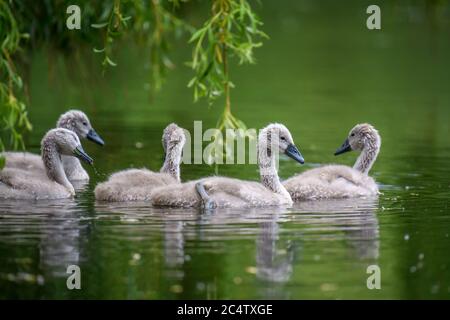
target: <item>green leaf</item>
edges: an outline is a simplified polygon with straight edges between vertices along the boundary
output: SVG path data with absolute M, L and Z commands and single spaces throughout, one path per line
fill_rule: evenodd
M 91 27 L 98 29 L 100 29 L 106 27 L 108 24 L 108 22 L 104 22 L 104 23 L 91 24 Z
M 110 57 L 105 57 L 105 62 L 111 66 L 116 66 L 118 65 L 109 58 Z
M 192 87 L 195 83 L 197 81 L 197 77 L 193 77 L 189 82 L 187 86 L 188 87 Z
M 189 40 L 189 43 L 191 43 L 198 39 L 202 38 L 205 34 L 207 30 L 206 27 L 202 27 L 204 28 L 201 28 L 195 32 L 193 34 Z

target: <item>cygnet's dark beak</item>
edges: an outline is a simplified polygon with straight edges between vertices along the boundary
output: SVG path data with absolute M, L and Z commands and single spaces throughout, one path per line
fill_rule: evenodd
M 86 137 L 87 137 L 87 139 L 96 143 L 102 146 L 104 145 L 104 142 L 102 138 L 98 135 L 94 129 L 90 129 Z
M 338 148 L 334 154 L 335 156 L 338 155 L 342 154 L 346 152 L 348 152 L 352 150 L 349 142 L 348 137 L 341 146 L 341 147 Z
M 86 162 L 91 165 L 93 164 L 93 160 L 83 149 L 81 145 L 75 148 L 73 152 L 75 156 L 81 160 L 85 161 Z
M 290 144 L 287 148 L 285 152 L 286 155 L 293 159 L 301 164 L 304 164 L 304 159 L 300 152 L 294 144 Z

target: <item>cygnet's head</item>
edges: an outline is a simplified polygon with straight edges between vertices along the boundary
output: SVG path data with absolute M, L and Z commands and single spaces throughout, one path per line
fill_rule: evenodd
M 347 138 L 344 142 L 341 147 L 336 150 L 335 155 L 338 155 L 353 150 L 357 151 L 361 151 L 367 148 L 380 148 L 381 139 L 377 131 L 372 125 L 365 123 L 362 124 L 359 124 L 352 128 Z
M 57 127 L 66 129 L 71 130 L 77 134 L 80 139 L 87 139 L 92 141 L 100 145 L 104 145 L 104 141 L 96 132 L 93 128 L 88 118 L 84 112 L 77 110 L 70 110 L 65 113 L 61 115 L 57 122 Z
M 162 144 L 166 155 L 174 155 L 177 150 L 180 155 L 186 141 L 184 130 L 174 123 L 171 123 L 164 129 L 162 139 Z
M 74 156 L 92 165 L 93 159 L 84 151 L 79 139 L 77 135 L 72 131 L 67 129 L 61 128 L 56 128 L 48 131 L 42 140 L 41 144 L 43 151 L 49 145 L 55 145 L 57 152 L 61 155 Z
M 292 137 L 290 132 L 284 125 L 277 123 L 273 123 L 264 128 L 260 131 L 259 138 L 259 146 L 264 148 L 265 146 L 268 155 L 271 155 L 273 148 L 278 147 L 280 153 L 285 154 L 296 161 L 303 165 L 304 159 L 297 147 L 295 145 Z

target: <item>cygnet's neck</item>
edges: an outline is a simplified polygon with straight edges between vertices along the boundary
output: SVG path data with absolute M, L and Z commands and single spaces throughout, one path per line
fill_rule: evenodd
M 168 174 L 178 181 L 179 183 L 180 181 L 180 173 L 181 151 L 183 149 L 178 146 L 167 151 L 165 158 L 164 163 L 160 171 L 160 172 Z
M 74 188 L 67 178 L 66 174 L 65 174 L 63 165 L 60 154 L 59 154 L 56 146 L 54 142 L 50 141 L 44 141 L 42 149 L 42 158 L 47 174 L 50 179 L 62 185 L 73 195 L 75 194 Z
M 276 163 L 276 158 L 275 154 L 271 149 L 272 146 L 267 146 L 263 143 L 258 144 L 258 158 L 260 174 L 261 183 L 267 188 L 275 193 L 279 194 L 286 198 L 288 201 L 292 201 L 292 199 L 288 192 L 285 188 L 281 183 L 278 174 Z
M 61 156 L 61 158 L 63 165 L 64 170 L 68 179 L 71 180 L 82 180 L 89 179 L 89 176 L 86 171 L 82 166 L 80 162 L 80 160 L 75 157 L 71 156 Z
M 380 148 L 381 144 L 381 140 L 377 133 L 368 138 L 364 147 L 361 153 L 354 164 L 353 168 L 365 174 L 368 174 L 376 159 L 378 155 Z

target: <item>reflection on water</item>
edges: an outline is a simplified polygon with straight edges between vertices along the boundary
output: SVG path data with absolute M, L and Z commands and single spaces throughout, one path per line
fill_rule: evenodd
M 2 247 L 17 246 L 19 251 L 9 257 L 6 253 L 3 258 L 7 264 L 16 260 L 30 262 L 34 258 L 38 264 L 38 268 L 43 274 L 20 270 L 16 273 L 3 273 L 7 270 L 2 270 L 2 277 L 20 281 L 29 281 L 34 282 L 37 278 L 42 286 L 46 277 L 59 277 L 65 274 L 67 266 L 73 264 L 80 265 L 80 244 L 83 240 L 85 228 L 80 222 L 80 210 L 75 202 L 71 200 L 61 201 L 41 201 L 37 202 L 15 201 L 6 201 L 1 204 L 1 222 L 0 226 Z M 35 245 L 37 250 L 35 259 L 35 254 L 22 256 L 21 247 L 26 247 Z M 29 274 L 25 277 L 15 277 L 22 273 Z
M 312 261 L 303 261 L 301 253 L 312 236 L 326 241 L 344 239 L 350 256 L 376 263 L 379 253 L 378 221 L 374 213 L 378 205 L 377 199 L 354 199 L 348 200 L 300 203 L 290 210 L 274 208 L 242 210 L 223 209 L 212 212 L 204 212 L 200 210 L 170 209 L 153 208 L 144 203 L 95 204 L 95 216 L 81 214 L 76 202 L 71 200 L 56 203 L 3 203 L 1 207 L 2 226 L 0 230 L 0 244 L 7 245 L 9 236 L 14 242 L 25 241 L 36 248 L 39 264 L 30 273 L 37 272 L 46 281 L 58 283 L 57 287 L 63 287 L 67 266 L 73 264 L 82 266 L 87 263 L 107 271 L 111 268 L 110 278 L 121 277 L 114 265 L 114 257 L 92 256 L 89 242 L 96 240 L 104 246 L 106 251 L 122 250 L 117 243 L 127 246 L 136 244 L 123 255 L 129 263 L 128 268 L 143 268 L 137 273 L 144 279 L 155 277 L 160 281 L 169 283 L 165 292 L 160 292 L 160 297 L 168 297 L 172 293 L 182 293 L 187 283 L 193 281 L 197 292 L 185 294 L 206 298 L 220 297 L 222 288 L 217 282 L 217 275 L 211 279 L 204 279 L 200 268 L 193 274 L 192 265 L 208 262 L 205 266 L 215 266 L 214 256 L 230 254 L 235 257 L 245 253 L 244 261 L 233 261 L 236 270 L 231 280 L 236 287 L 245 286 L 257 280 L 261 298 L 289 298 L 293 294 L 285 288 L 294 280 L 295 270 Z M 141 263 L 148 259 L 157 264 L 148 270 Z M 134 279 L 130 284 L 139 287 L 142 280 Z M 95 229 L 101 238 L 92 237 L 90 229 Z M 159 243 L 155 251 L 149 250 L 154 245 L 153 241 Z M 14 261 L 9 261 L 10 267 L 16 267 Z M 228 244 L 242 243 L 243 247 Z M 2 279 L 8 278 L 8 274 L 2 274 Z M 21 239 L 16 234 L 21 234 L 25 237 Z
M 307 213 L 308 223 L 321 224 L 328 226 L 333 226 L 342 230 L 345 235 L 345 238 L 349 246 L 354 249 L 355 256 L 359 259 L 371 259 L 376 260 L 379 255 L 379 231 L 378 220 L 376 216 L 376 211 L 378 207 L 378 198 L 347 199 L 316 201 L 310 201 L 296 204 L 295 208 L 299 210 L 299 213 Z M 311 215 L 310 212 L 315 212 L 319 214 Z
M 125 296 L 129 298 L 173 298 L 177 297 L 208 298 L 250 297 L 275 298 L 311 297 L 333 295 L 351 297 L 356 292 L 362 292 L 364 296 L 371 293 L 364 287 L 367 265 L 380 264 L 380 228 L 377 215 L 380 206 L 378 198 L 313 201 L 298 203 L 291 209 L 272 208 L 239 210 L 223 209 L 212 212 L 197 210 L 153 208 L 146 203 L 97 203 L 86 211 L 86 204 L 75 199 L 58 202 L 3 202 L 0 207 L 0 248 L 6 260 L 1 269 L 0 280 L 8 291 L 4 296 L 23 296 L 18 290 L 26 290 L 34 285 L 44 287 L 46 297 L 59 297 L 73 294 L 65 289 L 66 269 L 69 264 L 80 265 L 86 271 L 84 291 L 80 296 L 89 297 L 115 297 L 111 292 L 102 291 L 103 285 L 90 286 L 91 277 L 100 277 L 107 284 L 114 283 L 118 288 L 131 286 Z M 327 267 L 330 263 L 335 265 L 335 274 Z
M 274 282 L 285 282 L 289 280 L 292 272 L 292 265 L 294 261 L 294 252 L 292 244 L 290 241 L 283 241 L 281 244 L 278 236 L 279 226 L 276 221 L 260 223 L 259 227 L 260 231 L 256 241 L 256 275 L 259 279 Z

